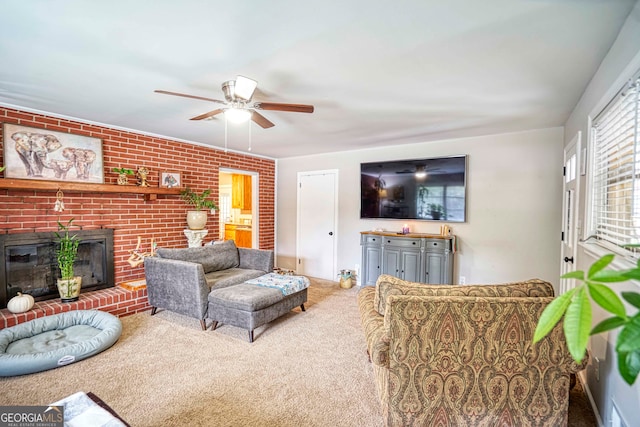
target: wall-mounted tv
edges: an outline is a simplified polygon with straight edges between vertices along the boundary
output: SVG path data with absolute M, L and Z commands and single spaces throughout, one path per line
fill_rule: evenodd
M 360 213 L 362 219 L 391 219 L 424 220 L 451 222 L 466 222 L 466 195 L 467 155 L 458 156 L 361 163 L 361 206 Z

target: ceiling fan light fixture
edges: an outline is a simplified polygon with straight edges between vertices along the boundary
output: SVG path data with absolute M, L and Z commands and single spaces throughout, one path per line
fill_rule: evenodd
M 242 76 L 238 75 L 235 81 L 234 93 L 236 98 L 240 98 L 246 101 L 250 101 L 252 97 L 257 86 L 258 82 L 249 78 Z
M 252 114 L 250 110 L 238 108 L 228 108 L 224 110 L 225 118 L 229 121 L 236 124 L 243 123 L 250 120 Z

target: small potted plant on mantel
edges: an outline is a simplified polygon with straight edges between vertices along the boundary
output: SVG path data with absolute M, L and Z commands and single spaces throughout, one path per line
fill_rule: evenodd
M 204 208 L 212 210 L 217 208 L 216 204 L 211 200 L 207 199 L 211 193 L 211 189 L 205 189 L 202 193 L 198 193 L 187 186 L 180 194 L 182 199 L 186 201 L 189 204 L 193 206 L 194 210 L 188 211 L 187 214 L 187 223 L 190 230 L 203 230 L 207 221 L 207 212 L 202 210 Z
M 55 232 L 58 244 L 56 251 L 57 262 L 62 276 L 57 281 L 57 286 L 62 302 L 69 302 L 78 301 L 81 287 L 81 276 L 74 276 L 74 263 L 77 257 L 78 247 L 80 242 L 76 234 L 70 235 L 69 231 L 74 218 L 71 218 L 65 225 L 58 221 L 58 232 Z
M 128 183 L 128 175 L 134 176 L 134 172 L 132 169 L 122 168 L 113 168 L 113 172 L 118 173 L 117 185 L 127 185 Z

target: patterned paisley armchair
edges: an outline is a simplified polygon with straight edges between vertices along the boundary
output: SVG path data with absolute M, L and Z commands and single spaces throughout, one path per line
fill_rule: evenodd
M 540 313 L 553 298 L 553 288 L 549 283 L 539 280 L 497 285 L 468 285 L 464 286 L 430 285 L 407 282 L 389 275 L 381 275 L 375 287 L 365 287 L 358 294 L 359 308 L 386 426 L 562 426 L 567 424 L 570 375 L 585 369 L 587 358 L 580 364 L 575 363 L 566 349 L 561 324 L 536 345 L 531 342 Z

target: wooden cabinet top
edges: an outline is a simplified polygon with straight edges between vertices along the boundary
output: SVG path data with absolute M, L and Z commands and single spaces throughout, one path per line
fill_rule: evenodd
M 455 236 L 444 236 L 437 234 L 419 233 L 415 233 L 403 234 L 398 232 L 380 231 L 362 231 L 361 234 L 376 235 L 380 236 L 395 237 L 418 238 L 426 238 L 437 239 L 452 240 Z

